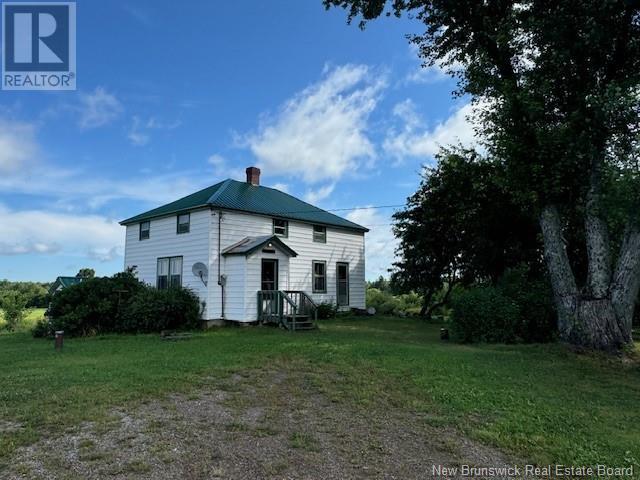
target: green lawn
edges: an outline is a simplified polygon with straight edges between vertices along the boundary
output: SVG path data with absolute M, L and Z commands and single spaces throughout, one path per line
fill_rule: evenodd
M 45 309 L 41 308 L 34 308 L 28 310 L 26 315 L 22 322 L 17 329 L 19 331 L 25 331 L 29 330 L 36 324 L 38 320 L 42 319 L 44 316 Z M 0 333 L 4 330 L 6 322 L 5 323 L 3 312 L 4 311 L 0 310 Z
M 376 403 L 398 408 L 424 411 L 431 424 L 454 426 L 467 435 L 516 454 L 525 460 L 541 463 L 634 465 L 640 469 L 640 365 L 636 362 L 571 353 L 561 345 L 471 346 L 440 342 L 437 327 L 414 320 L 377 317 L 369 320 L 352 318 L 323 322 L 321 331 L 297 335 L 270 328 L 226 328 L 197 334 L 190 341 L 164 342 L 157 336 L 114 336 L 66 340 L 62 353 L 55 353 L 52 341 L 32 339 L 26 332 L 0 335 L 0 422 L 19 422 L 26 427 L 0 437 L 0 463 L 8 461 L 13 448 L 85 420 L 105 420 L 110 408 L 175 391 L 187 392 L 237 370 L 262 366 L 269 363 L 307 369 L 314 384 L 332 399 L 359 408 Z M 344 380 L 336 383 L 336 374 Z

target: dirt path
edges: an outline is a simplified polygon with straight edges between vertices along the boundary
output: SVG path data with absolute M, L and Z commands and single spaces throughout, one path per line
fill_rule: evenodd
M 86 423 L 61 436 L 47 438 L 19 451 L 8 474 L 9 479 L 282 479 L 408 479 L 431 478 L 434 463 L 452 466 L 463 464 L 493 466 L 513 463 L 504 454 L 464 438 L 450 430 L 430 426 L 418 414 L 381 406 L 373 410 L 355 410 L 343 403 L 330 401 L 300 371 L 264 369 L 234 376 L 222 382 L 212 378 L 211 386 L 195 394 L 171 396 L 144 404 L 134 409 L 113 411 L 112 421 L 105 423 Z

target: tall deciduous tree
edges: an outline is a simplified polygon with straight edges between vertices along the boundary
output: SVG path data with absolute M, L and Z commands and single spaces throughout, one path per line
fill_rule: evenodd
M 456 67 L 459 94 L 467 94 L 487 105 L 482 115 L 482 128 L 491 155 L 506 163 L 509 181 L 519 190 L 521 202 L 537 212 L 543 237 L 546 262 L 554 292 L 560 336 L 567 341 L 600 349 L 615 349 L 631 342 L 631 323 L 640 284 L 640 230 L 638 185 L 630 190 L 635 196 L 625 221 L 625 231 L 618 250 L 614 250 L 608 227 L 605 174 L 608 169 L 633 172 L 637 165 L 637 144 L 640 127 L 640 1 L 633 0 L 323 0 L 326 7 L 339 6 L 349 10 L 349 20 L 360 16 L 361 25 L 384 14 L 400 16 L 408 12 L 425 25 L 424 33 L 410 37 L 427 65 L 441 64 L 446 68 Z M 567 216 L 580 215 L 584 224 L 587 274 L 585 279 L 577 277 L 569 259 L 564 234 Z
M 485 159 L 473 152 L 458 149 L 441 151 L 437 166 L 424 168 L 422 181 L 415 194 L 408 198 L 407 207 L 394 215 L 394 233 L 401 241 L 397 252 L 399 259 L 394 265 L 393 282 L 405 291 L 416 291 L 422 294 L 424 301 L 422 313 L 426 315 L 433 309 L 432 299 L 444 286 L 444 302 L 454 284 L 470 284 L 477 281 L 487 281 L 495 284 L 507 269 L 525 263 L 533 270 L 541 271 L 541 244 L 537 235 L 536 219 L 531 213 L 521 209 L 504 182 L 504 168 L 502 164 Z

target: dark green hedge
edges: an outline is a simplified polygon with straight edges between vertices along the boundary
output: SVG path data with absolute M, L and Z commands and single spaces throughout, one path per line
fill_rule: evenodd
M 167 290 L 158 290 L 140 282 L 130 273 L 120 273 L 110 277 L 89 279 L 58 292 L 52 299 L 48 312 L 49 321 L 36 326 L 33 332 L 34 336 L 47 336 L 58 330 L 64 330 L 67 336 L 87 336 L 106 333 L 130 333 L 157 332 L 167 329 L 187 329 L 197 327 L 200 319 L 200 305 L 198 297 L 188 289 L 174 288 Z

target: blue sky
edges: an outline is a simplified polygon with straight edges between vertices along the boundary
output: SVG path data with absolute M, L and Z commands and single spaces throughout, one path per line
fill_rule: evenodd
M 102 276 L 122 270 L 124 229 L 116 222 L 229 177 L 242 180 L 246 166 L 257 165 L 262 169 L 262 184 L 277 187 L 326 209 L 402 204 L 416 188 L 421 165 L 431 163 L 439 144 L 473 141 L 473 130 L 465 118 L 471 106 L 450 94 L 456 85 L 437 67 L 423 69 L 403 34 L 420 30 L 411 20 L 381 19 L 363 30 L 347 25 L 344 10 L 325 11 L 320 0 L 239 1 L 235 2 L 136 0 L 77 1 L 77 92 L 0 91 L 0 279 L 51 281 L 58 275 L 74 275 L 80 267 L 92 267 Z M 383 275 L 393 260 L 394 243 L 389 226 L 392 209 L 358 209 L 339 213 L 372 229 L 367 238 L 367 277 Z

